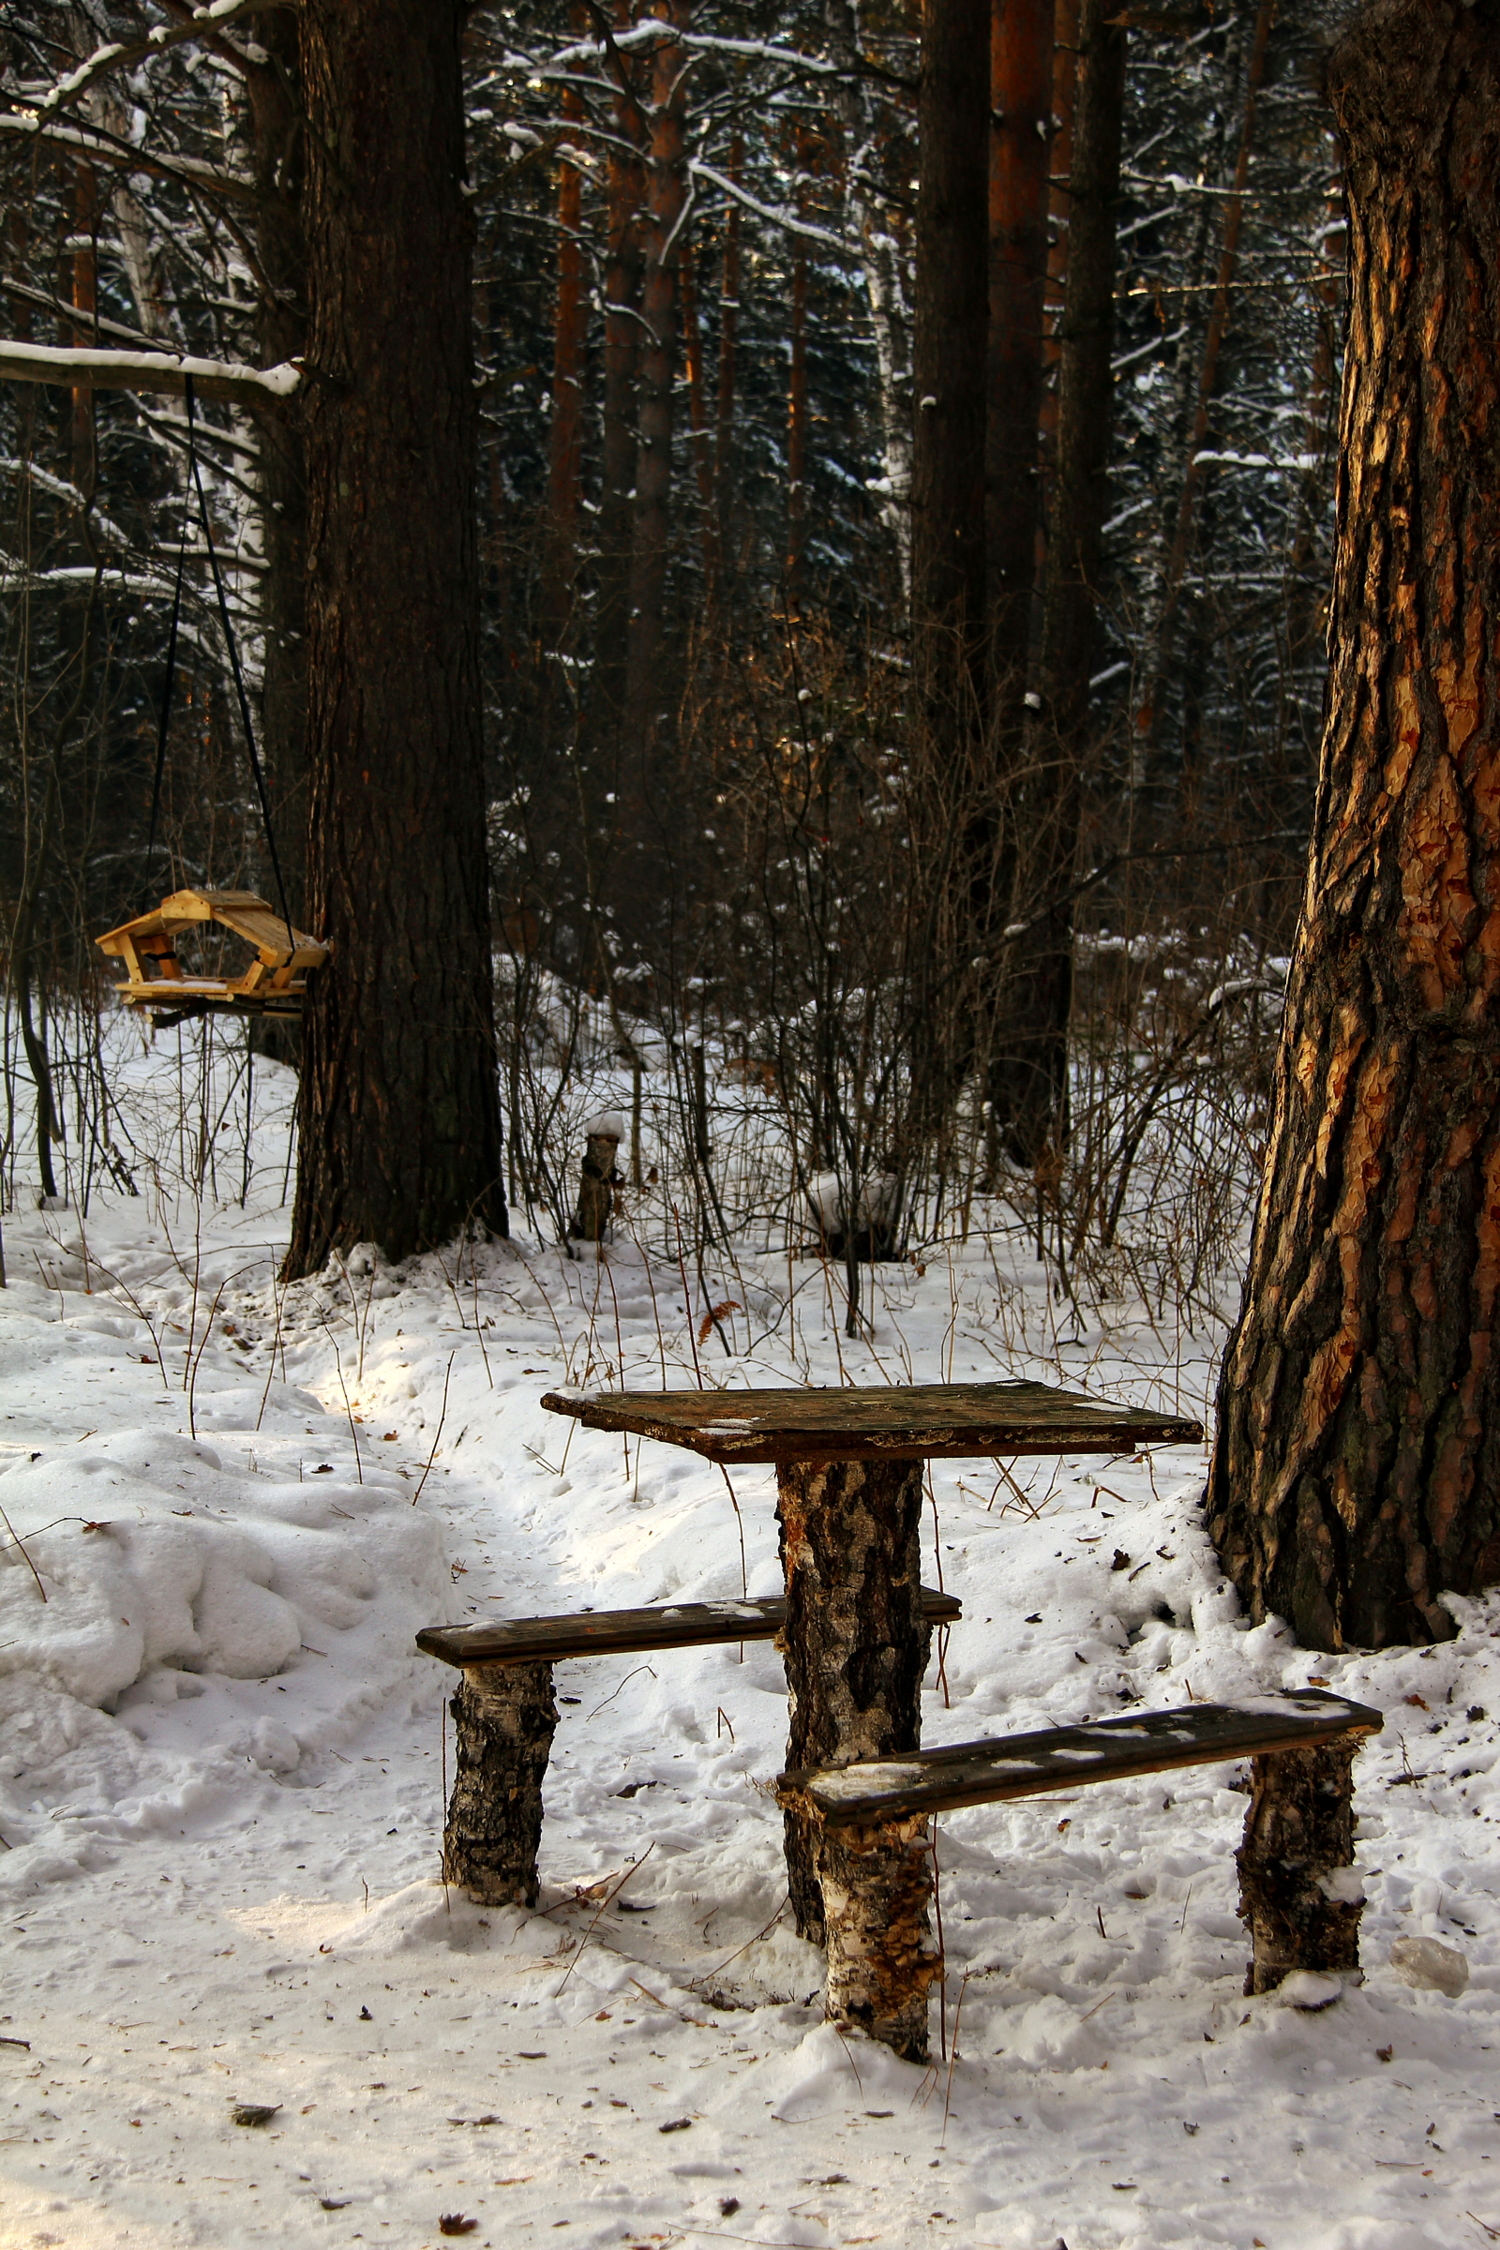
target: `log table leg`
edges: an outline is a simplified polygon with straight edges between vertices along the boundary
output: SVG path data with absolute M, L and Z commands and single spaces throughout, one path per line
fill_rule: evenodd
M 912 2063 L 928 2061 L 928 1989 L 942 1975 L 942 1962 L 933 1941 L 929 1912 L 933 1886 L 931 1839 L 927 1817 L 826 1829 L 815 1811 L 808 1807 L 804 1817 L 811 1831 L 813 1858 L 825 1912 L 827 1960 L 824 2006 L 830 2021 L 861 2030 Z
M 548 1660 L 528 1663 L 466 1667 L 450 1706 L 455 1722 L 456 1768 L 444 1835 L 443 1874 L 478 1904 L 535 1906 L 538 1892 L 537 1858 L 543 1818 L 542 1786 L 558 1716 L 553 1694 L 553 1666 Z
M 921 1461 L 846 1460 L 783 1464 L 778 1471 L 778 1525 L 787 1596 L 787 1617 L 779 1643 L 784 1653 L 790 1704 L 788 1769 L 824 1768 L 915 1749 L 920 1743 L 920 1693 L 931 1642 L 920 1589 L 920 1530 L 924 1475 Z M 793 1802 L 784 1812 L 789 1888 L 798 1934 L 818 1945 L 825 1940 L 824 1900 L 815 1863 L 815 1840 L 807 1812 Z
M 1246 1994 L 1270 1993 L 1293 1971 L 1346 1972 L 1359 1969 L 1359 1922 L 1364 1901 L 1353 1868 L 1352 1760 L 1362 1737 L 1348 1734 L 1313 1748 L 1284 1751 L 1252 1758 L 1252 1795 L 1237 1861 L 1240 1875 L 1240 1912 L 1251 1937 L 1253 1951 L 1244 1986 Z

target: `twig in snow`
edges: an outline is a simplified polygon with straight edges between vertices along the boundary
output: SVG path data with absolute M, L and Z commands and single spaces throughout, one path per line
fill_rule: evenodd
M 446 1371 L 439 1419 L 432 1446 L 421 1478 L 411 1503 L 414 1507 L 419 1501 L 435 1458 L 445 1420 L 451 1371 L 455 1354 L 450 1353 Z
M 44 1603 L 49 1599 L 36 1566 L 23 1542 L 15 1532 L 8 1516 L 0 1506 L 0 1519 L 14 1544 L 19 1550 L 33 1576 L 40 1596 Z
M 570 1979 L 602 1914 L 631 1877 L 650 1856 L 656 1846 L 653 1838 L 639 1860 L 629 1864 L 613 1887 L 603 1897 L 580 1942 L 554 1998 L 559 1997 Z

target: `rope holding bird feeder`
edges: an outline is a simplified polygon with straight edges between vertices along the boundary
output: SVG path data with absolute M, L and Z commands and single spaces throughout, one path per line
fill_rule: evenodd
M 180 543 L 159 723 L 147 858 L 153 856 L 172 703 L 189 518 L 196 497 L 280 909 L 250 891 L 186 888 L 95 940 L 103 954 L 124 961 L 127 975 L 114 988 L 122 1006 L 149 1012 L 158 1029 L 204 1014 L 299 1016 L 306 996 L 308 974 L 328 959 L 328 944 L 293 927 L 244 681 L 196 451 L 193 378 L 185 377 L 189 487 Z M 185 970 L 175 948 L 179 936 L 214 924 L 251 944 L 257 957 L 239 977 L 194 975 Z

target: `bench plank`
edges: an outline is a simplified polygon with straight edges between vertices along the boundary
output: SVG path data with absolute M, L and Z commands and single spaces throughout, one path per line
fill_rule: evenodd
M 1380 1712 L 1325 1692 L 1311 1689 L 1217 1704 L 1131 1714 L 1071 1727 L 929 1749 L 898 1758 L 859 1761 L 840 1768 L 787 1772 L 778 1788 L 799 1793 L 816 1807 L 828 1828 L 898 1820 L 976 1804 L 1017 1799 L 1105 1780 L 1312 1747 L 1344 1734 L 1373 1735 L 1384 1725 Z
M 785 1599 L 768 1599 L 656 1605 L 634 1609 L 584 1612 L 533 1618 L 489 1621 L 470 1626 L 426 1628 L 415 1636 L 419 1650 L 457 1667 L 502 1663 L 516 1664 L 575 1657 L 774 1638 L 786 1623 Z M 930 1624 L 949 1624 L 961 1618 L 962 1604 L 952 1596 L 923 1587 L 922 1608 Z
M 680 1445 L 716 1461 L 750 1463 L 871 1459 L 963 1458 L 1082 1452 L 1132 1453 L 1147 1445 L 1199 1442 L 1204 1430 L 1196 1420 L 1104 1403 L 1042 1384 L 1020 1380 L 988 1383 L 603 1393 L 564 1389 L 544 1394 L 543 1408 L 579 1419 L 588 1427 L 637 1434 Z

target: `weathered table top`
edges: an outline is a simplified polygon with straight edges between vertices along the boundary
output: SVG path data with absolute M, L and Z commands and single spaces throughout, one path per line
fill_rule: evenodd
M 1108 1404 L 1032 1381 L 902 1386 L 594 1393 L 570 1390 L 548 1392 L 542 1406 L 595 1428 L 657 1438 L 721 1462 L 778 1463 L 885 1458 L 912 1459 L 1078 1453 L 1132 1453 L 1148 1445 L 1200 1442 L 1204 1430 L 1196 1420 Z

